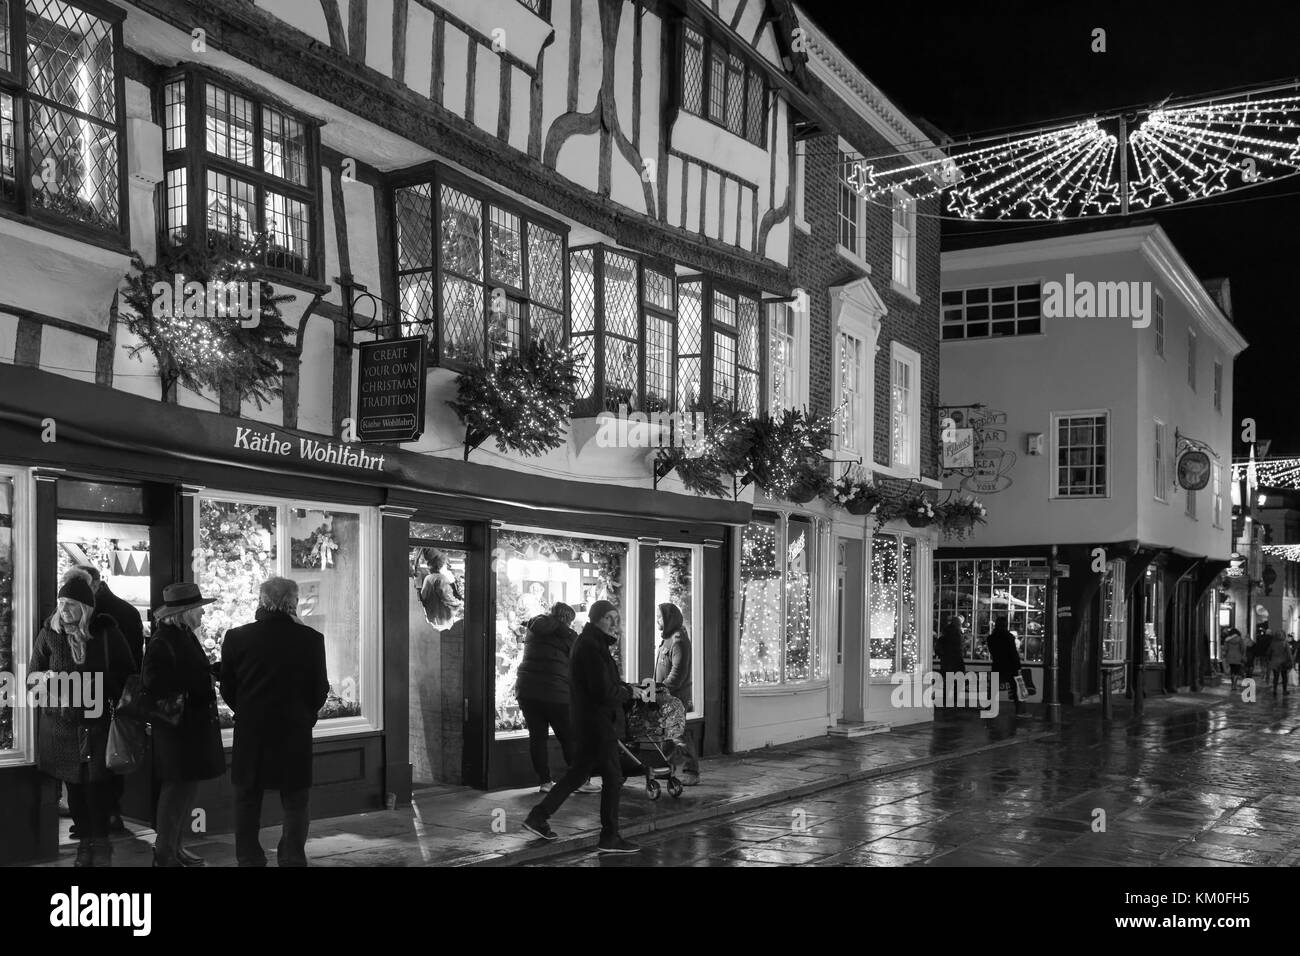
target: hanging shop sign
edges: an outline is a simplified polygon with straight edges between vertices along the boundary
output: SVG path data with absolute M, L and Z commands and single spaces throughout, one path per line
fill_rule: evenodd
M 416 440 L 423 431 L 426 370 L 426 341 L 423 336 L 363 343 L 360 347 L 357 405 L 357 438 L 363 442 L 406 442 Z
M 943 450 L 943 469 L 973 468 L 975 464 L 974 430 L 970 428 L 953 428 L 945 432 L 945 439 L 942 444 Z
M 1209 484 L 1211 465 L 1209 456 L 1203 451 L 1193 449 L 1185 452 L 1179 459 L 1177 465 L 1177 479 L 1180 487 L 1186 490 L 1195 491 L 1204 489 Z

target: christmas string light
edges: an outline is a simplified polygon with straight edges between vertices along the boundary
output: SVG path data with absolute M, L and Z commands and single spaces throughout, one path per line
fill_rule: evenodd
M 1267 96 L 1268 91 L 1256 91 L 1225 100 L 1149 108 L 1135 129 L 1120 115 L 1093 118 L 1058 128 L 1002 136 L 989 145 L 950 146 L 946 157 L 884 168 L 866 160 L 849 161 L 843 181 L 869 202 L 890 195 L 902 202 L 902 193 L 919 200 L 947 193 L 944 209 L 960 218 L 1017 221 L 1059 220 L 1111 215 L 1121 211 L 1184 204 L 1300 173 L 1300 94 Z
M 1300 562 L 1300 544 L 1290 544 L 1288 545 L 1262 545 L 1261 550 L 1265 555 L 1282 558 L 1283 560 L 1291 562 Z
M 1300 489 L 1300 457 L 1256 460 L 1254 463 L 1257 486 L 1267 488 Z M 1232 466 L 1232 481 L 1240 481 L 1246 478 L 1250 462 L 1234 462 Z

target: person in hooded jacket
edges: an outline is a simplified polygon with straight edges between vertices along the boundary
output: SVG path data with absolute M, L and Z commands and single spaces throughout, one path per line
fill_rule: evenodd
M 528 622 L 521 663 L 518 668 L 515 693 L 528 729 L 530 757 L 539 781 L 539 792 L 549 792 L 553 786 L 548 757 L 548 727 L 554 730 L 567 766 L 572 766 L 573 756 L 569 709 L 570 692 L 569 671 L 570 654 L 577 635 L 571 626 L 577 614 L 568 604 L 556 603 L 547 614 L 539 615 Z
M 1015 641 L 1015 637 L 1008 628 L 1008 622 L 1006 616 L 1000 616 L 996 619 L 994 630 L 990 633 L 987 644 L 991 660 L 991 668 L 1000 683 L 1009 684 L 1011 700 L 1013 701 L 1016 717 L 1028 717 L 1025 703 L 1020 699 L 1015 677 L 1020 676 L 1021 660 Z
M 77 867 L 111 866 L 112 848 L 109 838 L 109 819 L 114 803 L 112 776 L 105 763 L 111 719 L 108 703 L 117 701 L 135 665 L 128 644 L 112 616 L 94 613 L 95 595 L 89 582 L 80 576 L 67 580 L 58 590 L 58 607 L 34 642 L 28 674 L 28 687 L 39 690 L 41 703 L 37 739 L 37 769 L 65 783 L 74 822 L 78 830 Z M 61 691 L 69 691 L 69 675 L 104 675 L 97 685 L 101 698 L 95 707 L 88 701 L 55 699 Z
M 692 708 L 692 648 L 680 607 L 671 603 L 662 603 L 658 608 L 661 639 L 656 658 L 655 681 L 663 684 L 668 694 L 680 700 L 688 714 Z M 699 764 L 691 736 L 688 730 L 681 739 L 671 741 L 666 754 L 674 767 L 680 768 L 678 775 L 683 785 L 694 786 L 699 784 Z

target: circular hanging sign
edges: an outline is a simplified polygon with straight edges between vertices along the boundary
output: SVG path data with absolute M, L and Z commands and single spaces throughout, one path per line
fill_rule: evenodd
M 1179 486 L 1187 490 L 1195 491 L 1204 489 L 1209 483 L 1211 467 L 1209 457 L 1205 452 L 1192 450 L 1184 453 L 1177 463 L 1177 477 Z

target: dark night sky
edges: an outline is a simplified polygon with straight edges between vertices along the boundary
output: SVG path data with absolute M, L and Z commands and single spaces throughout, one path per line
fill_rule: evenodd
M 949 8 L 931 3 L 851 4 L 808 1 L 802 7 L 897 105 L 957 139 L 998 129 L 1042 124 L 1068 117 L 1300 77 L 1300 3 L 1191 4 L 1109 3 L 984 2 Z M 1300 339 L 1294 328 L 1300 299 L 1292 290 L 1300 272 L 1300 175 L 1273 184 L 1215 198 L 1175 210 L 1152 213 L 1201 279 L 1229 276 L 1236 324 L 1250 344 L 1235 363 L 1234 418 L 1255 417 L 1261 439 L 1272 438 L 1271 456 L 1300 453 L 1300 415 L 1293 407 L 1298 375 L 1292 356 Z M 1107 30 L 1107 53 L 1091 52 L 1092 30 Z

